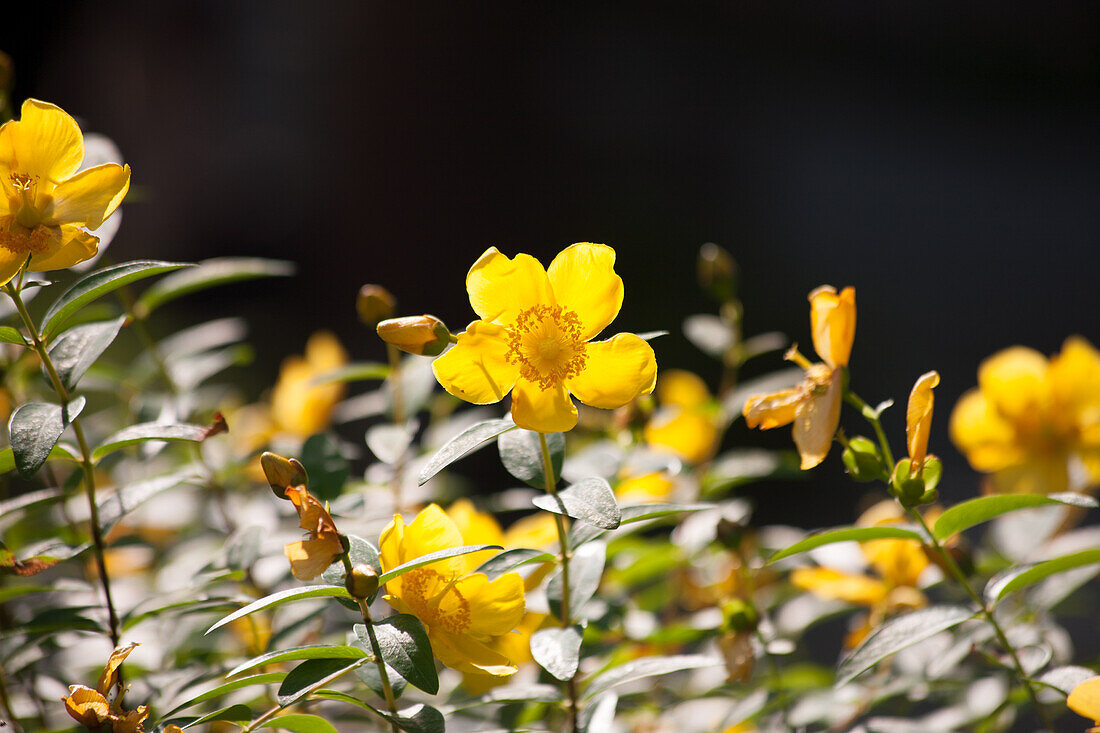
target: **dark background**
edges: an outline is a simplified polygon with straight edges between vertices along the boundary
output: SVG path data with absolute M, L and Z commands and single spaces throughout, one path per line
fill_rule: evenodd
M 946 458 L 948 498 L 974 495 L 978 480 L 946 440 L 947 416 L 985 355 L 1019 342 L 1052 354 L 1074 332 L 1100 343 L 1098 308 L 1100 3 L 671 3 L 663 4 L 209 2 L 84 2 L 30 4 L 36 17 L 4 24 L 0 37 L 16 64 L 17 94 L 53 101 L 116 141 L 133 169 L 135 192 L 110 258 L 197 259 L 228 254 L 294 259 L 299 277 L 223 289 L 188 299 L 187 321 L 240 311 L 252 321 L 262 385 L 273 383 L 281 356 L 299 350 L 313 329 L 333 328 L 360 360 L 381 358 L 380 344 L 354 320 L 354 294 L 362 282 L 382 283 L 398 295 L 403 313 L 435 312 L 457 330 L 472 317 L 462 284 L 465 271 L 487 246 L 532 253 L 544 261 L 575 240 L 616 246 L 627 299 L 616 329 L 673 331 L 656 344 L 660 366 L 696 368 L 717 381 L 716 368 L 678 335 L 682 317 L 712 308 L 694 285 L 695 253 L 708 240 L 732 250 L 742 267 L 747 332 L 780 330 L 809 345 L 806 293 L 821 283 L 858 287 L 859 325 L 852 363 L 854 386 L 871 402 L 893 396 L 901 407 L 916 376 L 935 367 L 942 375 L 932 449 Z M 849 521 L 858 488 L 842 477 L 836 454 L 810 481 L 756 486 L 760 520 L 816 526 Z M 726 442 L 790 446 L 788 433 L 764 436 L 737 429 Z M 904 407 L 887 412 L 887 428 L 901 446 Z

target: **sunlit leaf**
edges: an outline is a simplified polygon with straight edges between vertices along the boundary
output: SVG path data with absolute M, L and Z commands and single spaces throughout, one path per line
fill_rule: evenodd
M 1040 506 L 1061 504 L 1089 508 L 1097 508 L 1097 502 L 1094 498 L 1080 494 L 1068 493 L 1046 495 L 1036 494 L 1008 494 L 985 496 L 969 500 L 951 507 L 943 512 L 933 526 L 933 533 L 937 539 L 942 540 L 969 528 L 1004 514 L 1018 510 Z
M 264 609 L 272 608 L 287 603 L 318 598 L 331 597 L 352 598 L 343 586 L 316 585 L 292 588 L 268 595 L 249 604 L 220 620 L 205 631 L 205 635 L 235 620 Z
M 445 467 L 478 448 L 484 446 L 490 439 L 494 438 L 507 431 L 516 429 L 515 423 L 505 419 L 493 419 L 477 423 L 467 428 L 449 441 L 438 451 L 424 467 L 418 475 L 418 483 L 422 485 Z
M 583 694 L 584 699 L 590 699 L 613 687 L 640 679 L 682 671 L 719 665 L 723 663 L 716 657 L 700 655 L 678 655 L 676 656 L 656 656 L 632 660 L 603 672 L 590 681 Z
M 116 451 L 129 446 L 153 440 L 181 442 L 201 442 L 207 435 L 208 429 L 204 426 L 189 424 L 139 423 L 122 429 L 107 437 L 93 452 L 92 459 L 96 462 Z
M 47 351 L 64 386 L 68 389 L 73 389 L 81 378 L 115 339 L 127 317 L 123 316 L 113 320 L 82 324 L 69 329 L 60 335 L 51 345 Z
M 284 650 L 278 650 L 263 654 L 240 664 L 226 673 L 226 677 L 232 677 L 243 672 L 261 666 L 289 661 L 313 659 L 338 659 L 355 660 L 362 659 L 368 656 L 363 650 L 354 646 L 338 645 L 307 645 Z
M 1053 575 L 1089 565 L 1100 563 L 1100 549 L 1089 549 L 1042 562 L 1012 568 L 992 578 L 987 585 L 985 591 L 986 598 L 992 601 L 997 601 L 1012 592 L 1025 588 Z
M 557 679 L 564 681 L 573 678 L 578 669 L 583 628 L 577 624 L 563 628 L 549 628 L 541 629 L 532 634 L 530 641 L 531 654 L 535 662 Z
M 523 429 L 503 433 L 498 439 L 498 450 L 504 468 L 514 477 L 537 489 L 546 489 L 546 482 L 539 433 Z M 560 433 L 545 434 L 551 458 L 552 468 L 555 478 L 560 477 L 565 445 L 564 436 Z
M 412 570 L 448 558 L 488 550 L 496 550 L 503 549 L 498 545 L 472 545 L 442 550 L 424 555 L 394 568 L 382 574 L 379 578 L 380 586 Z
M 583 606 L 595 593 L 599 586 L 606 559 L 606 544 L 594 542 L 575 548 L 569 567 L 570 605 L 570 620 L 578 619 Z M 546 592 L 552 614 L 561 618 L 561 608 L 563 583 L 560 569 L 553 574 L 547 584 Z
M 829 544 L 848 541 L 863 542 L 880 539 L 908 539 L 922 541 L 921 535 L 915 531 L 894 526 L 877 526 L 873 527 L 847 527 L 820 532 L 775 553 L 767 560 L 770 563 Z
M 552 495 L 537 496 L 532 500 L 535 506 L 550 512 L 560 514 L 582 520 L 602 529 L 614 529 L 619 526 L 622 518 L 614 493 L 606 480 L 598 477 L 590 477 L 582 480 Z
M 64 409 L 59 405 L 51 403 L 31 402 L 23 404 L 13 412 L 8 425 L 15 466 L 22 477 L 30 477 L 38 471 L 48 458 L 64 430 L 81 412 L 86 402 L 84 397 L 80 396 L 73 399 Z
M 293 275 L 296 267 L 291 262 L 245 257 L 224 257 L 205 260 L 187 270 L 166 277 L 146 290 L 135 304 L 135 311 L 144 317 L 165 303 L 188 294 L 213 287 L 258 278 Z
M 286 675 L 277 692 L 276 698 L 280 706 L 288 707 L 309 693 L 311 688 L 322 686 L 364 663 L 366 657 L 354 660 L 339 658 L 308 659 L 297 666 Z
M 430 642 L 422 624 L 416 617 L 406 614 L 398 614 L 389 617 L 375 624 L 374 628 L 383 660 L 411 684 L 430 694 L 436 694 L 440 688 L 433 654 Z M 357 624 L 354 628 L 359 639 L 369 646 L 369 638 L 365 625 Z

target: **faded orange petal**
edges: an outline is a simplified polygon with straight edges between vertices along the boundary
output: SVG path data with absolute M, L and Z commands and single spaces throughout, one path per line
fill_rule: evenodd
M 907 439 L 908 451 L 914 471 L 919 471 L 925 458 L 932 417 L 934 399 L 932 391 L 939 383 L 940 377 L 936 371 L 930 371 L 919 377 L 910 394 L 907 409 Z

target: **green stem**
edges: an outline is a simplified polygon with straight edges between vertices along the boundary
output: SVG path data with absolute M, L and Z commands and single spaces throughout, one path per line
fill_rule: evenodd
M 89 508 L 94 550 L 100 582 L 104 592 L 109 621 L 109 632 L 113 647 L 117 647 L 119 642 L 119 619 L 113 603 L 105 561 L 104 549 L 105 545 L 100 526 L 95 490 L 94 467 L 90 450 L 79 418 L 74 418 L 71 424 L 79 445 L 84 476 L 84 482 Z M 50 357 L 46 346 L 17 289 L 9 282 L 3 287 L 13 301 L 25 326 L 31 337 L 33 345 L 47 371 L 54 390 L 61 401 L 63 411 L 71 400 L 71 395 L 62 382 Z
M 559 513 L 553 513 L 559 539 L 562 574 L 561 621 L 562 628 L 569 628 L 572 624 L 571 620 L 569 566 L 572 555 L 564 519 Z M 552 496 L 556 495 L 556 486 L 557 480 L 554 473 L 553 464 L 545 434 L 538 432 L 542 456 L 546 492 Z M 575 733 L 579 730 L 578 714 L 579 710 L 576 682 L 576 673 L 566 683 L 569 705 L 570 732 Z
M 378 669 L 385 700 L 391 714 L 397 717 L 397 708 L 395 698 L 375 631 L 369 608 L 365 599 L 357 599 L 368 635 L 374 659 Z M 395 721 L 390 720 L 391 728 L 393 733 L 399 733 L 399 728 Z
M 311 685 L 304 694 L 292 703 L 303 702 L 309 699 L 309 695 L 357 668 L 361 664 L 355 664 L 337 672 Z M 289 706 L 277 705 L 267 711 L 258 718 L 242 729 L 241 733 L 250 733 L 258 728 L 267 721 Z M 400 733 L 399 729 L 394 725 L 394 733 Z M 362 662 L 368 661 L 363 658 Z
M 878 414 L 871 406 L 852 391 L 845 389 L 844 396 L 845 401 L 857 408 L 861 412 L 862 416 L 870 422 L 875 432 L 886 463 L 889 471 L 892 471 L 895 464 L 894 458 L 887 439 Z

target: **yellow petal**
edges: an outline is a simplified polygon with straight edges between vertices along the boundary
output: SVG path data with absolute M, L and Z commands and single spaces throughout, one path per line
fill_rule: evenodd
M 810 293 L 812 337 L 815 349 L 823 361 L 831 367 L 847 366 L 854 338 L 856 322 L 855 291 L 853 287 L 847 287 L 838 294 L 832 286 L 821 286 Z
M 581 324 L 581 341 L 587 341 L 593 338 L 611 323 L 618 314 L 623 301 L 624 289 L 622 280 L 614 271 L 616 253 L 611 247 L 601 244 L 579 243 L 570 246 L 556 256 L 547 271 L 557 303 L 578 314 Z
M 17 253 L 4 247 L 0 247 L 0 286 L 6 285 L 19 271 L 26 260 L 26 256 Z
M 747 400 L 743 408 L 743 415 L 749 428 L 759 427 L 766 430 L 786 425 L 794 421 L 798 404 L 802 398 L 802 391 L 796 388 L 792 388 L 768 395 L 759 395 L 751 397 Z
M 347 355 L 337 339 L 330 332 L 319 332 L 312 335 L 307 343 L 305 357 L 293 356 L 285 359 L 281 365 L 278 380 L 271 395 L 271 413 L 280 429 L 304 439 L 324 429 L 328 424 L 335 408 L 345 393 L 345 385 L 341 383 L 314 385 L 313 380 L 321 374 L 340 367 L 347 362 Z
M 673 409 L 661 409 L 646 423 L 643 433 L 646 442 L 651 445 L 667 448 L 690 463 L 698 464 L 710 457 L 715 446 L 718 430 L 710 416 L 699 412 Z
M 949 423 L 949 433 L 952 441 L 966 456 L 974 470 L 985 472 L 997 471 L 1022 462 L 1025 458 L 1025 452 L 1015 443 L 1016 435 L 1013 426 L 1000 415 L 981 391 L 971 390 L 962 396 L 952 411 Z
M 539 261 L 529 255 L 520 253 L 513 260 L 500 253 L 495 247 L 490 247 L 472 266 L 466 278 L 466 285 L 472 307 L 481 319 L 504 325 L 512 323 L 520 312 L 536 305 L 556 305 L 548 276 Z
M 507 657 L 486 643 L 464 634 L 452 634 L 432 626 L 428 631 L 429 638 L 434 655 L 445 665 L 464 673 L 478 673 L 504 677 L 515 673 L 518 669 Z
M 930 562 L 917 540 L 893 539 L 883 539 L 861 543 L 861 548 L 868 561 L 882 578 L 891 586 L 916 587 L 919 578 Z
M 544 390 L 537 384 L 521 378 L 516 383 L 512 393 L 511 416 L 519 427 L 542 433 L 564 432 L 572 429 L 576 424 L 578 416 L 577 409 L 563 385 L 551 385 Z
M 797 406 L 793 432 L 794 440 L 801 457 L 801 468 L 805 470 L 815 467 L 823 461 L 829 450 L 839 425 L 842 397 L 842 382 L 839 370 L 832 370 L 815 364 L 815 369 L 808 373 L 809 383 L 800 388 L 808 391 Z
M 284 546 L 284 552 L 290 563 L 292 574 L 299 580 L 310 580 L 322 574 L 343 551 L 339 536 L 331 533 L 325 533 L 320 536 L 291 543 Z
M 1050 454 L 1031 455 L 1022 463 L 995 472 L 990 478 L 990 484 L 995 493 L 1055 493 L 1064 492 L 1069 489 L 1069 454 L 1067 450 Z
M 1064 343 L 1061 353 L 1050 360 L 1047 378 L 1055 401 L 1058 406 L 1078 414 L 1100 406 L 1100 352 L 1085 339 L 1079 336 L 1072 336 Z
M 1076 686 L 1067 697 L 1066 704 L 1074 712 L 1086 718 L 1092 719 L 1095 723 L 1100 724 L 1100 675 L 1085 680 Z
M 684 370 L 673 369 L 663 371 L 658 380 L 656 395 L 660 404 L 665 406 L 672 405 L 687 409 L 693 409 L 702 407 L 710 401 L 711 395 L 703 379 L 694 373 Z
M 108 703 L 105 697 L 97 691 L 82 685 L 72 685 L 68 688 L 70 694 L 62 699 L 67 711 L 72 718 L 87 728 L 94 730 L 107 719 L 110 713 Z
M 506 634 L 512 631 L 522 620 L 525 610 L 524 585 L 522 577 L 518 573 L 509 572 L 490 582 L 484 573 L 475 573 L 462 578 L 455 583 L 454 588 L 468 604 L 470 623 L 467 631 L 475 635 L 494 636 Z M 444 603 L 448 600 L 445 596 Z
M 432 365 L 433 371 L 440 384 L 451 394 L 463 400 L 477 404 L 487 404 L 500 401 L 511 390 L 519 375 L 519 367 L 507 361 L 509 348 L 503 327 L 488 321 L 475 321 L 468 326 L 466 331 L 458 335 L 456 345 L 435 360 Z
M 149 715 L 148 709 L 148 705 L 141 705 L 136 710 L 125 712 L 113 721 L 112 726 L 112 733 L 143 733 L 144 730 L 142 724 Z
M 940 378 L 937 372 L 931 371 L 922 375 L 915 384 L 910 394 L 907 409 L 907 436 L 908 452 L 913 466 L 918 467 L 922 465 L 927 451 L 927 446 L 932 417 L 934 397 L 931 390 L 939 384 Z
M 983 361 L 979 367 L 978 378 L 979 388 L 992 407 L 1005 418 L 1027 424 L 1037 422 L 1044 397 L 1044 386 L 1048 365 L 1047 359 L 1041 353 L 1029 348 L 1017 346 L 1003 350 Z
M 813 568 L 797 568 L 791 573 L 790 580 L 795 587 L 809 591 L 822 598 L 871 606 L 884 600 L 889 590 L 882 582 L 866 576 L 851 575 L 827 568 L 817 567 Z
M 53 250 L 33 255 L 28 269 L 32 271 L 48 271 L 68 268 L 92 258 L 97 254 L 99 239 L 95 236 L 74 225 L 62 225 L 60 229 L 59 247 Z
M 121 645 L 112 651 L 97 684 L 97 690 L 103 695 L 107 695 L 112 687 L 114 687 L 117 680 L 117 669 L 139 643 L 131 643 L 126 645 Z
M 631 333 L 620 333 L 608 340 L 586 343 L 585 365 L 580 374 L 566 379 L 566 388 L 585 404 L 604 409 L 612 409 L 623 406 L 637 397 L 650 393 L 655 386 L 657 366 L 653 350 L 646 341 Z
M 521 518 L 506 529 L 502 545 L 507 548 L 522 548 L 543 549 L 555 545 L 558 541 L 556 520 L 549 514 L 544 511 Z
M 452 520 L 461 533 L 464 545 L 483 544 L 503 545 L 503 533 L 497 520 L 490 514 L 477 511 L 470 500 L 463 498 L 453 503 L 446 511 L 447 516 Z M 496 554 L 497 550 L 486 550 L 481 552 L 472 553 L 462 556 L 466 561 L 466 570 L 471 573 L 483 562 Z
M 394 519 L 381 534 L 379 547 L 381 564 L 384 572 L 429 553 L 462 546 L 464 541 L 459 530 L 438 505 L 432 504 L 420 511 L 411 524 L 406 525 L 400 515 L 395 515 Z M 460 556 L 438 561 L 427 566 L 444 576 L 452 577 L 464 571 L 464 564 Z
M 627 479 L 619 483 L 615 490 L 615 494 L 620 503 L 633 504 L 640 504 L 660 502 L 667 500 L 675 484 L 662 472 L 654 472 L 645 475 Z
M 20 120 L 6 123 L 0 130 L 0 160 L 14 173 L 40 177 L 39 186 L 54 184 L 72 175 L 79 167 L 84 155 L 83 138 L 78 125 L 72 117 L 55 105 L 33 99 L 28 99 L 22 104 Z
M 85 226 L 93 230 L 97 228 L 118 208 L 128 191 L 130 183 L 130 167 L 107 163 L 84 171 L 59 183 L 54 192 L 54 202 L 50 222 L 58 224 L 70 223 Z

